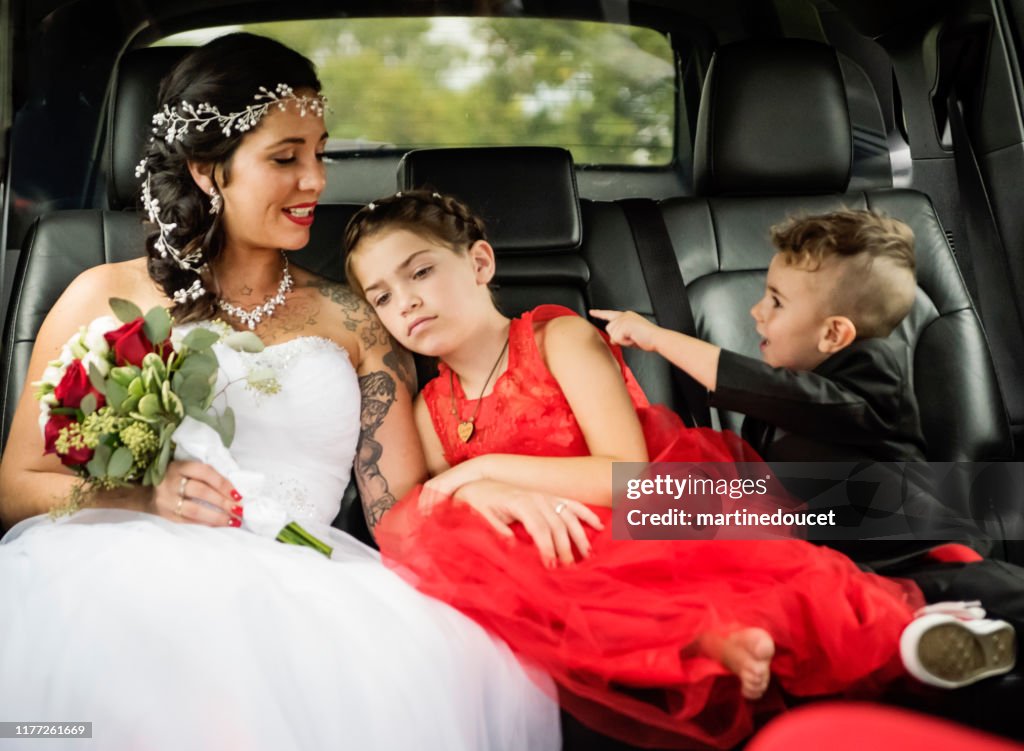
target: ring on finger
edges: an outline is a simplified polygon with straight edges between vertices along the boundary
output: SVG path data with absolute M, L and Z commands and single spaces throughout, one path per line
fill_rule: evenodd
M 175 507 L 174 511 L 177 516 L 182 516 L 182 510 L 183 504 L 186 500 L 183 494 L 179 499 Z
M 183 501 L 186 497 L 185 491 L 188 482 L 190 478 L 186 476 L 182 476 L 179 487 L 179 498 Z M 179 509 L 180 507 L 180 501 L 179 503 Z
M 557 515 L 561 515 L 562 511 L 563 511 L 567 508 L 567 504 L 564 502 L 559 502 L 554 508 L 554 513 Z

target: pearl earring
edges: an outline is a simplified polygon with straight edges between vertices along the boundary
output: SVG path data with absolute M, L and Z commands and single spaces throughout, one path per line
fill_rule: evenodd
M 223 204 L 223 200 L 221 194 L 212 186 L 209 191 L 210 195 L 210 206 L 209 213 L 215 215 L 221 211 Z

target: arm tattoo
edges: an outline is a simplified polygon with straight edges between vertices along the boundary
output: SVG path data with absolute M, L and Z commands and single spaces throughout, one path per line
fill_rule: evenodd
M 392 339 L 366 301 L 360 297 L 346 285 L 319 278 L 314 285 L 318 292 L 340 308 L 344 315 L 344 326 L 348 331 L 358 332 L 364 348 L 368 349 L 379 344 L 389 344 Z
M 354 468 L 368 526 L 372 532 L 386 511 L 397 502 L 389 489 L 386 479 L 381 472 L 378 464 L 383 452 L 383 447 L 374 437 L 395 400 L 396 386 L 394 379 L 384 371 L 377 371 L 359 378 L 361 397 L 361 431 Z
M 357 332 L 365 349 L 369 349 L 375 346 L 386 346 L 390 349 L 383 357 L 384 364 L 394 372 L 406 387 L 411 398 L 416 394 L 417 386 L 415 364 L 410 354 L 391 337 L 364 300 L 355 294 L 348 286 L 324 279 L 317 279 L 314 286 L 320 294 L 339 306 L 344 314 L 344 324 L 347 330 Z
M 392 338 L 390 342 L 391 346 L 390 350 L 383 358 L 383 363 L 395 373 L 402 381 L 408 391 L 410 398 L 415 396 L 417 389 L 417 376 L 414 362 L 411 354 L 401 346 Z

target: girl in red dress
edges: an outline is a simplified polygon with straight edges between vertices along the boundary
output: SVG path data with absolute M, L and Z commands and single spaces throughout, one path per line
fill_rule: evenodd
M 432 479 L 386 513 L 376 532 L 383 557 L 423 590 L 469 614 L 554 678 L 564 707 L 592 728 L 638 745 L 728 748 L 752 733 L 759 716 L 782 709 L 781 691 L 802 696 L 873 690 L 905 674 L 899 658 L 899 637 L 923 601 L 917 586 L 864 573 L 841 554 L 800 541 L 630 541 L 611 538 L 612 463 L 653 461 L 730 462 L 757 459 L 735 434 L 685 427 L 672 412 L 649 404 L 615 347 L 610 347 L 596 328 L 564 307 L 542 306 L 511 321 L 496 309 L 488 287 L 496 263 L 481 222 L 454 198 L 413 190 L 373 202 L 354 216 L 346 235 L 348 278 L 373 306 L 387 330 L 410 351 L 440 358 L 439 375 L 424 387 L 414 408 Z

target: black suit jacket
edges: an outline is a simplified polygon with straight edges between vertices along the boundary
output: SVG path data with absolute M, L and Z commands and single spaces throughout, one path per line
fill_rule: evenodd
M 910 380 L 910 349 L 894 339 L 860 339 L 827 359 L 813 371 L 801 372 L 772 367 L 759 360 L 722 350 L 718 366 L 716 391 L 711 394 L 711 403 L 719 408 L 740 412 L 746 415 L 742 431 L 744 438 L 768 461 L 924 461 L 925 443 L 921 432 L 918 408 Z
M 920 427 L 919 412 L 911 381 L 911 349 L 896 339 L 861 339 L 826 360 L 813 371 L 799 372 L 770 366 L 759 360 L 723 350 L 719 360 L 716 391 L 709 396 L 713 406 L 746 414 L 741 435 L 769 462 L 925 462 L 925 443 Z M 925 471 L 918 473 L 919 481 L 903 482 L 899 497 L 882 501 L 899 504 L 900 512 L 891 519 L 893 534 L 914 533 L 920 540 L 830 540 L 826 543 L 861 563 L 883 569 L 929 550 L 937 539 L 959 540 L 983 550 L 987 545 L 968 516 L 938 501 Z M 904 480 L 924 465 L 909 465 L 894 469 Z M 803 496 L 795 486 L 790 491 Z

